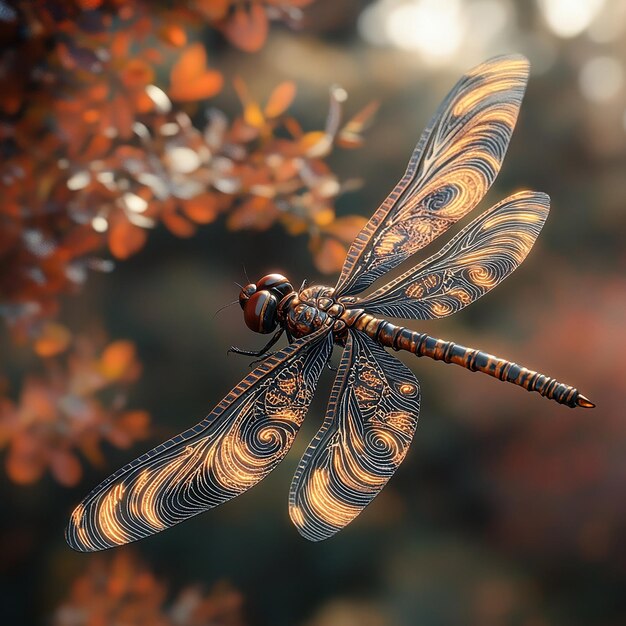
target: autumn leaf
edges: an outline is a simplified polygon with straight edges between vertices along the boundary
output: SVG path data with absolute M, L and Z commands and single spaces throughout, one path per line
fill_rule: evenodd
M 118 380 L 124 377 L 134 366 L 136 362 L 136 354 L 134 345 L 131 342 L 123 340 L 118 340 L 108 345 L 103 352 L 100 361 L 100 370 L 107 379 L 114 380 Z
M 45 470 L 46 464 L 45 452 L 37 440 L 27 432 L 21 432 L 13 440 L 5 461 L 7 473 L 12 481 L 18 484 L 29 484 L 38 480 Z
M 333 141 L 333 137 L 324 131 L 312 131 L 304 134 L 298 141 L 298 145 L 301 152 L 308 157 L 313 158 L 319 158 L 328 155 L 332 149 Z
M 61 484 L 68 487 L 76 485 L 79 482 L 82 475 L 82 469 L 79 461 L 76 455 L 66 450 L 55 450 L 50 457 L 50 469 L 55 479 Z
M 118 419 L 117 426 L 130 435 L 134 439 L 142 439 L 147 437 L 149 433 L 150 417 L 149 412 L 142 410 L 133 410 L 131 411 L 127 411 Z
M 223 32 L 230 42 L 237 47 L 247 52 L 257 52 L 263 45 L 267 37 L 269 25 L 267 16 L 264 7 L 259 3 L 253 2 L 247 10 L 243 5 L 236 6 L 235 11 L 223 28 Z
M 162 219 L 165 226 L 175 235 L 182 238 L 192 237 L 196 231 L 195 225 L 183 216 L 173 211 L 169 211 L 163 214 Z
M 335 220 L 324 227 L 323 232 L 334 237 L 342 242 L 349 244 L 353 241 L 368 221 L 365 217 L 355 215 L 351 215 L 335 219 Z
M 51 322 L 47 322 L 43 326 L 41 331 L 33 345 L 35 352 L 42 357 L 50 357 L 65 351 L 69 346 L 72 336 L 69 330 L 61 324 Z
M 265 116 L 269 118 L 274 118 L 279 116 L 284 113 L 291 104 L 296 94 L 296 87 L 294 82 L 290 81 L 285 81 L 277 86 L 273 91 L 270 96 L 264 110 Z
M 172 46 L 179 47 L 186 45 L 187 41 L 187 35 L 185 30 L 179 24 L 173 23 L 164 25 L 160 30 L 159 35 L 161 39 Z
M 257 102 L 250 96 L 246 85 L 242 79 L 237 75 L 233 80 L 233 85 L 244 108 L 243 118 L 246 124 L 255 128 L 262 128 L 265 124 L 265 118 L 261 109 Z
M 360 147 L 363 143 L 362 133 L 371 123 L 374 116 L 378 110 L 380 105 L 378 101 L 373 101 L 366 106 L 348 121 L 339 132 L 337 138 L 337 145 L 346 148 L 353 148 Z
M 125 259 L 131 256 L 142 248 L 147 239 L 147 233 L 144 229 L 134 225 L 124 219 L 119 219 L 110 228 L 108 232 L 108 242 L 112 255 L 119 259 Z
M 205 193 L 181 202 L 181 209 L 191 220 L 199 224 L 204 224 L 212 222 L 217 216 L 218 212 L 218 204 L 215 195 L 210 193 Z
M 253 196 L 244 201 L 232 211 L 227 220 L 227 227 L 232 230 L 246 229 L 265 230 L 270 227 L 275 220 L 279 213 L 274 204 L 270 199 L 263 197 Z
M 171 71 L 171 86 L 168 94 L 172 100 L 183 101 L 194 101 L 211 97 L 221 90 L 223 83 L 222 75 L 218 71 L 207 69 L 207 58 L 204 46 L 200 43 L 194 43 L 185 50 Z
M 317 247 L 313 252 L 315 265 L 322 273 L 335 273 L 341 270 L 347 252 L 345 246 L 333 238 L 323 238 Z

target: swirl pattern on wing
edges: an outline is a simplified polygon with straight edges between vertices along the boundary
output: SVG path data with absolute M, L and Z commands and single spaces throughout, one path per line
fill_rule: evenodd
M 549 197 L 544 193 L 525 191 L 511 196 L 483 213 L 464 229 L 437 253 L 357 303 L 369 312 L 407 319 L 424 319 L 441 318 L 456 312 L 478 299 L 502 281 L 518 267 L 528 254 L 540 232 L 549 212 Z
M 73 512 L 66 535 L 69 546 L 80 551 L 95 551 L 127 543 L 158 532 L 239 495 L 262 479 L 277 466 L 289 449 L 309 407 L 318 379 L 330 355 L 333 343 L 332 332 L 327 327 L 296 341 L 263 362 L 226 396 L 207 418 L 194 427 L 160 445 L 119 470 L 97 487 Z
M 376 496 L 396 470 L 405 457 L 417 425 L 420 397 L 419 383 L 407 367 L 360 331 L 350 331 L 331 394 L 324 423 L 302 458 L 293 480 L 290 493 L 290 516 L 300 533 L 309 540 L 318 541 L 329 537 L 353 520 Z
M 378 278 L 395 267 L 439 236 L 476 206 L 484 196 L 499 172 L 517 119 L 528 76 L 528 62 L 522 55 L 512 55 L 492 59 L 476 67 L 461 78 L 442 103 L 415 148 L 404 176 L 377 210 L 351 245 L 335 290 L 335 296 L 354 295 L 364 290 Z

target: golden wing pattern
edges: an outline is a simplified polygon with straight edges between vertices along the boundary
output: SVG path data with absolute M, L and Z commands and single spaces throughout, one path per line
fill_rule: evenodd
M 293 479 L 290 494 L 290 516 L 300 533 L 309 540 L 320 541 L 334 534 L 355 518 L 383 488 L 405 457 L 416 428 L 420 403 L 419 383 L 410 370 L 366 335 L 358 331 L 350 331 L 333 387 L 323 425 L 303 456 Z
M 225 397 L 207 418 L 194 427 L 158 446 L 116 472 L 88 495 L 72 514 L 66 535 L 69 546 L 80 551 L 95 551 L 127 543 L 158 532 L 239 495 L 258 482 L 277 466 L 289 449 L 309 407 L 318 379 L 330 355 L 333 343 L 332 334 L 327 326 L 289 345 L 264 361 Z
M 522 55 L 511 55 L 492 59 L 476 67 L 461 78 L 442 103 L 418 143 L 409 162 L 405 175 L 377 210 L 351 245 L 335 290 L 335 296 L 354 295 L 364 290 L 379 277 L 392 269 L 439 236 L 476 206 L 484 196 L 498 174 L 515 125 L 528 77 L 529 63 Z
M 549 198 L 545 193 L 525 191 L 511 196 L 483 213 L 465 228 L 437 253 L 357 303 L 369 312 L 407 319 L 428 319 L 445 317 L 460 310 L 473 302 L 492 289 L 514 271 L 526 257 L 543 227 L 549 211 Z

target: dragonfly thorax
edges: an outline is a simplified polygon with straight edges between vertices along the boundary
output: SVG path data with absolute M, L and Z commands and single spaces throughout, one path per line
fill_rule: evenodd
M 293 292 L 293 288 L 287 278 L 279 274 L 269 274 L 260 279 L 257 283 L 251 283 L 242 288 L 239 295 L 239 302 L 244 314 L 245 323 L 253 331 L 265 334 L 274 331 L 278 325 L 278 305 L 283 298 Z

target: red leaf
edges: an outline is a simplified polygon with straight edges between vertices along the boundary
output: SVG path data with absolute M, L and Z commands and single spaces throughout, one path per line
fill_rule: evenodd
M 136 353 L 134 343 L 124 340 L 118 340 L 108 345 L 103 352 L 100 361 L 100 370 L 105 377 L 111 380 L 118 380 L 124 377 L 127 373 L 133 369 L 136 363 Z
M 147 234 L 145 230 L 132 224 L 122 219 L 115 222 L 108 231 L 108 242 L 112 255 L 119 259 L 126 259 L 140 250 L 146 242 Z
M 162 214 L 162 220 L 166 227 L 175 235 L 182 238 L 192 237 L 196 231 L 195 225 L 183 216 L 173 211 Z
M 34 349 L 37 354 L 42 357 L 49 357 L 60 353 L 66 350 L 71 340 L 71 332 L 63 325 L 47 321 L 44 325 L 41 332 L 34 343 Z
M 269 118 L 279 117 L 291 104 L 296 94 L 296 86 L 294 82 L 290 81 L 285 81 L 276 87 L 271 94 L 265 107 L 265 115 Z
M 232 16 L 225 25 L 223 30 L 225 35 L 233 45 L 247 52 L 256 52 L 262 47 L 267 37 L 268 31 L 268 20 L 264 7 L 258 3 L 253 3 L 247 11 L 243 6 L 238 6 Z
M 50 459 L 50 469 L 53 475 L 59 483 L 65 486 L 73 486 L 78 483 L 82 475 L 82 469 L 79 460 L 75 455 L 68 451 L 62 450 L 52 452 Z
M 218 211 L 217 200 L 214 194 L 209 193 L 205 193 L 181 202 L 181 209 L 191 220 L 199 224 L 204 224 L 212 222 L 216 218 Z
M 207 61 L 206 52 L 201 43 L 195 43 L 185 50 L 172 69 L 171 76 L 171 86 L 168 94 L 171 99 L 181 101 L 193 101 L 211 97 L 221 90 L 223 82 L 222 74 L 214 70 L 208 70 L 206 66 Z
M 332 223 L 331 223 L 324 227 L 324 232 L 347 244 L 351 243 L 362 229 L 368 220 L 364 217 L 355 215 L 351 215 L 335 219 Z
M 6 470 L 11 480 L 19 484 L 29 484 L 35 482 L 44 472 L 46 463 L 45 454 L 38 442 L 32 437 L 26 433 L 22 433 L 13 439 L 13 443 L 7 455 L 6 462 Z
M 128 434 L 134 439 L 141 439 L 146 438 L 149 434 L 150 415 L 147 411 L 139 410 L 134 410 L 130 411 L 127 411 L 122 415 L 118 421 L 118 427 Z
M 338 272 L 342 267 L 347 252 L 345 247 L 338 241 L 332 238 L 324 238 L 318 248 L 314 255 L 314 261 L 317 268 L 324 273 L 331 273 Z
M 187 42 L 187 36 L 185 31 L 179 24 L 167 24 L 161 28 L 159 35 L 162 40 L 171 45 L 177 47 L 183 47 Z
M 227 227 L 232 230 L 247 229 L 265 230 L 271 226 L 278 216 L 279 212 L 274 203 L 268 198 L 253 196 L 245 200 L 232 211 L 227 221 Z

